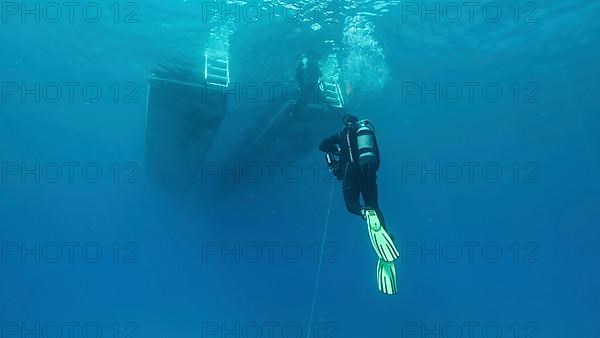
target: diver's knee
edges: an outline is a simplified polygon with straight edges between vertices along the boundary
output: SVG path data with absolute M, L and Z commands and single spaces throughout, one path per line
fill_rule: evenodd
M 353 213 L 354 213 L 354 209 L 355 209 L 352 205 L 348 204 L 346 204 L 346 208 L 348 212 Z
M 361 215 L 361 209 L 362 209 L 360 205 L 356 203 L 347 203 L 346 206 L 347 211 L 350 213 L 358 215 Z

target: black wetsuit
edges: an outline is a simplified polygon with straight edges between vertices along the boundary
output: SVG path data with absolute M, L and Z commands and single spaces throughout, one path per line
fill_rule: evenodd
M 374 209 L 377 213 L 382 225 L 385 226 L 384 217 L 379 207 L 378 198 L 378 190 L 376 180 L 376 169 L 365 171 L 361 170 L 358 161 L 358 155 L 356 129 L 345 127 L 342 131 L 324 139 L 319 146 L 320 151 L 333 153 L 340 149 L 340 171 L 338 177 L 342 182 L 344 199 L 347 210 L 351 213 L 362 216 L 361 211 L 363 207 L 360 202 L 361 194 L 365 204 L 365 208 Z M 379 159 L 379 150 L 376 144 L 376 151 Z

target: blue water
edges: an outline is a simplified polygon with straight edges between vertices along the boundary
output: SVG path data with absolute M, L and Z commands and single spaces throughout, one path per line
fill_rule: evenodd
M 68 336 L 70 324 L 76 337 L 306 337 L 316 289 L 311 337 L 598 337 L 598 258 L 600 183 L 596 175 L 600 162 L 597 94 L 600 90 L 599 2 L 579 1 L 496 3 L 485 16 L 476 10 L 472 21 L 466 8 L 457 21 L 453 11 L 421 17 L 420 3 L 398 3 L 374 2 L 337 4 L 334 20 L 248 20 L 203 20 L 203 2 L 118 3 L 118 15 L 110 4 L 98 3 L 104 14 L 97 23 L 86 22 L 78 10 L 70 23 L 66 10 L 57 22 L 25 14 L 7 2 L 2 2 L 1 51 L 0 158 L 3 179 L 0 188 L 0 318 L 4 337 L 45 337 Z M 338 183 L 323 180 L 322 155 L 316 151 L 298 160 L 303 173 L 297 182 L 276 178 L 273 183 L 247 184 L 219 199 L 210 198 L 208 185 L 198 178 L 186 194 L 168 194 L 146 177 L 144 153 L 147 76 L 154 67 L 169 58 L 192 59 L 201 56 L 211 28 L 220 23 L 233 24 L 229 41 L 232 82 L 285 81 L 294 74 L 293 64 L 303 51 L 316 51 L 323 58 L 333 50 L 339 54 L 339 79 L 344 85 L 351 111 L 376 123 L 383 163 L 378 175 L 381 206 L 403 256 L 397 264 L 399 294 L 392 297 L 378 293 L 375 277 L 376 260 L 362 220 L 346 212 Z M 231 103 L 210 158 L 219 162 L 264 106 L 250 102 Z M 64 83 L 97 84 L 104 92 L 99 102 L 89 102 L 78 94 L 70 101 Z M 49 100 L 50 94 L 25 94 L 20 85 L 35 89 L 57 82 L 64 91 L 60 100 Z M 103 170 L 97 183 L 78 171 L 88 163 Z M 320 276 L 317 282 L 318 252 L 326 224 L 327 234 Z M 62 177 L 51 183 L 52 163 L 62 168 Z M 78 163 L 71 180 L 65 163 Z M 359 16 L 356 32 L 346 20 Z M 491 13 L 499 6 L 504 12 L 498 19 Z M 297 6 L 314 9 L 315 5 L 305 1 Z M 260 4 L 281 9 L 284 3 Z M 330 191 L 333 197 L 327 219 Z

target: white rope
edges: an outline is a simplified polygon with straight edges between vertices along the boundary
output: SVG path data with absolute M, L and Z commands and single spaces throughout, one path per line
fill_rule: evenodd
M 307 338 L 310 338 L 311 331 L 311 327 L 313 323 L 314 313 L 316 305 L 317 299 L 317 294 L 320 278 L 321 269 L 323 260 L 324 248 L 325 243 L 329 224 L 329 220 L 331 209 L 333 197 L 334 186 L 332 185 L 329 198 L 328 207 L 323 235 L 320 247 L 319 261 L 313 293 L 313 297 L 311 311 L 309 321 Z

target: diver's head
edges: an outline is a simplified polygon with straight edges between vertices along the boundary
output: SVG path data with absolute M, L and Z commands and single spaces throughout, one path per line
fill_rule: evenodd
M 343 124 L 347 127 L 356 127 L 359 121 L 357 117 L 353 115 L 349 114 L 345 114 L 342 119 Z

